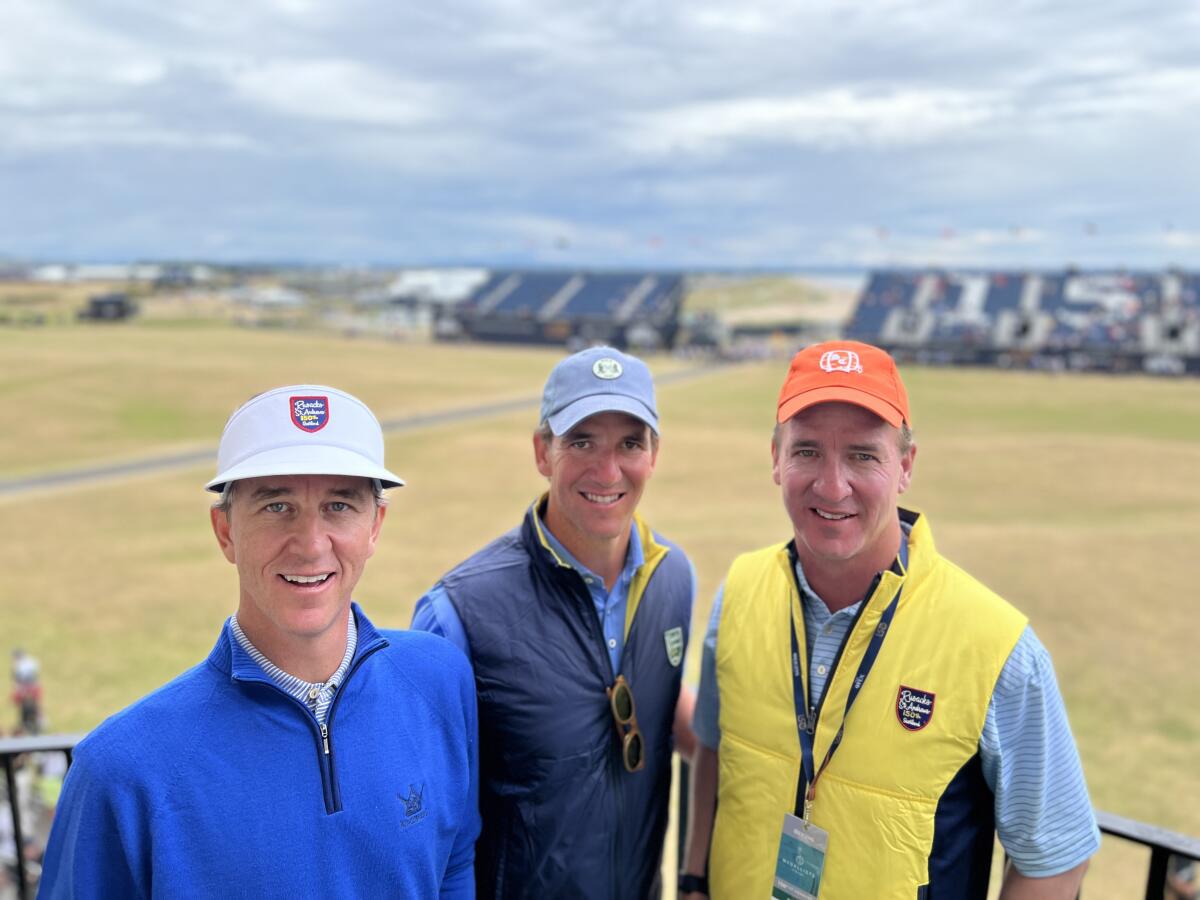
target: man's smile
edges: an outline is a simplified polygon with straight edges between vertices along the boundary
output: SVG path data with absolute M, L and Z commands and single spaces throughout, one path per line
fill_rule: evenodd
M 321 587 L 334 577 L 335 573 L 331 572 L 310 575 L 294 574 L 282 574 L 278 576 L 290 584 L 300 587 L 307 588 L 314 588 Z
M 840 521 L 855 517 L 855 514 L 847 512 L 842 512 L 828 511 L 814 507 L 810 509 L 819 517 L 828 521 Z
M 603 505 L 611 505 L 623 498 L 624 493 L 601 494 L 582 491 L 581 494 L 585 499 L 592 503 Z

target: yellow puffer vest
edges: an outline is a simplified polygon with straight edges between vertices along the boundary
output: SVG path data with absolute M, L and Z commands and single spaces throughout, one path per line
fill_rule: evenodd
M 995 681 L 1027 622 L 1023 615 L 938 554 L 924 519 L 902 511 L 914 524 L 909 541 L 909 566 L 904 576 L 886 570 L 850 634 L 827 687 L 815 735 L 814 764 L 819 767 L 841 723 L 849 688 L 881 615 L 901 585 L 901 600 L 883 647 L 847 718 L 844 738 L 817 785 L 811 820 L 831 834 L 820 893 L 823 900 L 913 900 L 928 881 L 938 803 L 951 781 L 975 755 Z M 786 544 L 738 556 L 727 575 L 715 658 L 720 697 L 720 726 L 718 806 L 709 865 L 712 900 L 770 897 L 783 816 L 793 810 L 800 771 L 800 752 L 793 699 L 788 616 L 792 616 L 803 657 L 808 659 L 800 598 Z M 903 689 L 929 699 L 904 726 L 898 706 Z

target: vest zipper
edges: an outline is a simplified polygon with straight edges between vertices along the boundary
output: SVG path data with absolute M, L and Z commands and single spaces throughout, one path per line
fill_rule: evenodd
M 617 827 L 612 829 L 611 850 L 611 869 L 610 882 L 613 900 L 619 900 L 620 869 L 619 838 L 624 811 L 621 775 L 623 768 L 622 753 L 619 744 L 614 754 L 610 739 L 609 770 L 616 810 Z M 571 569 L 572 582 L 577 600 L 583 603 L 587 623 L 597 636 L 601 659 L 608 676 L 607 688 L 615 681 L 617 673 L 613 670 L 612 662 L 591 594 L 577 571 Z

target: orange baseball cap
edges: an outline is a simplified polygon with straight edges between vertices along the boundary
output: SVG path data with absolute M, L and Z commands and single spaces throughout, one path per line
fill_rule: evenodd
M 809 346 L 794 356 L 779 396 L 776 422 L 783 423 L 807 407 L 826 402 L 847 402 L 868 409 L 896 428 L 906 421 L 911 425 L 907 393 L 894 361 L 890 355 L 878 347 L 854 341 L 831 341 Z

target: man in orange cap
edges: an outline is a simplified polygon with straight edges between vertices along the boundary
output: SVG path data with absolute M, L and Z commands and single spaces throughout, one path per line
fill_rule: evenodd
M 995 832 L 1010 858 L 1002 898 L 1073 898 L 1100 839 L 1050 660 L 1021 613 L 937 553 L 926 518 L 897 506 L 912 479 L 915 451 L 907 393 L 892 358 L 881 349 L 848 340 L 810 346 L 794 357 L 779 397 L 772 447 L 773 472 L 792 526 L 791 540 L 737 557 L 726 576 L 706 637 L 694 729 L 701 745 L 696 758 L 687 853 L 679 887 L 683 896 L 826 898 L 985 898 Z

